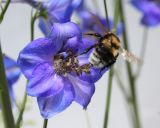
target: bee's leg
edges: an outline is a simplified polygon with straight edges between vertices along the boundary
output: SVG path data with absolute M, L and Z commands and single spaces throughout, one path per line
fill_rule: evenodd
M 93 36 L 99 38 L 103 37 L 102 36 L 101 34 L 92 32 L 88 32 L 90 33 L 84 33 L 84 35 Z
M 83 52 L 78 55 L 81 55 L 88 53 L 92 48 L 93 48 L 97 46 L 97 44 L 95 44 L 93 45 L 88 48 Z

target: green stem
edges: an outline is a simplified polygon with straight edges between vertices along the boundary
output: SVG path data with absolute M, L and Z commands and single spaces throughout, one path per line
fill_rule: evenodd
M 108 84 L 107 87 L 108 85 L 107 94 L 106 102 L 105 113 L 103 125 L 103 128 L 107 128 L 108 126 L 109 112 L 110 108 L 110 104 L 112 89 L 112 85 L 113 73 L 113 69 L 111 66 L 109 73 L 108 82 Z M 105 9 L 106 19 L 108 30 L 109 32 L 110 30 L 109 17 L 108 16 L 107 5 L 106 0 L 104 0 L 104 5 Z
M 125 101 L 129 101 L 129 96 L 126 89 L 125 90 L 124 84 L 121 78 L 120 77 L 119 73 L 115 71 L 114 70 L 115 76 L 116 80 L 117 78 L 117 82 L 119 86 L 119 87 L 121 90 L 123 94 L 125 99 L 127 100 Z
M 107 4 L 106 0 L 103 0 L 105 9 L 106 20 L 108 29 L 109 32 L 110 30 L 109 17 L 108 15 Z
M 145 26 L 142 39 L 141 51 L 140 54 L 140 59 L 142 62 L 138 67 L 137 71 L 134 77 L 136 80 L 138 77 L 138 75 L 139 77 L 142 69 L 143 62 L 145 57 L 147 46 L 148 40 L 147 42 L 148 38 L 148 30 Z
M 109 112 L 110 108 L 110 104 L 112 89 L 112 83 L 113 75 L 114 71 L 112 66 L 109 73 L 108 84 L 108 89 L 107 94 L 106 105 L 105 114 L 103 128 L 107 128 L 108 126 Z M 117 0 L 115 4 L 114 20 L 114 25 L 115 31 L 116 33 L 117 24 L 118 24 L 119 8 L 118 9 L 119 0 Z M 109 32 L 110 30 L 109 21 L 108 17 L 107 4 L 105 0 L 104 1 L 106 15 L 106 19 L 108 24 Z
M 36 12 L 35 15 L 33 17 L 31 13 L 31 22 L 30 23 L 31 26 L 30 26 L 30 30 L 31 30 L 31 41 L 34 39 L 34 25 L 35 25 L 35 22 L 37 17 L 36 17 Z M 31 12 L 32 13 L 32 12 Z
M 49 119 L 44 119 L 44 121 L 43 128 L 47 128 L 48 120 Z
M 20 113 L 17 120 L 16 127 L 16 128 L 20 128 L 21 122 L 23 119 L 23 115 L 25 108 L 27 100 L 27 93 L 25 93 L 23 100 L 22 106 L 20 112 Z M 30 27 L 31 35 L 31 42 L 34 38 L 34 28 L 35 22 L 37 18 L 37 13 L 35 13 L 33 17 L 32 13 L 31 11 L 31 20 L 30 25 L 31 23 Z
M 5 128 L 15 128 L 14 119 L 12 111 L 10 98 L 9 93 L 8 86 L 7 84 L 5 72 L 3 60 L 3 56 L 1 48 L 1 43 L 0 46 L 0 96 L 1 106 L 4 122 Z
M 25 93 L 23 100 L 23 101 L 19 115 L 16 123 L 16 128 L 20 128 L 21 122 L 23 119 L 23 115 L 25 108 L 27 100 L 27 94 Z
M 109 72 L 108 85 L 107 96 L 106 103 L 106 107 L 104 121 L 103 128 L 107 128 L 108 126 L 109 113 L 110 107 L 110 103 L 112 90 L 112 86 L 113 72 L 113 67 L 111 67 Z
M 135 115 L 135 119 L 136 123 L 134 124 L 136 124 L 135 128 L 140 128 L 140 122 L 138 109 L 136 93 L 135 80 L 134 78 L 132 69 L 130 63 L 126 62 L 126 66 L 129 80 L 131 95 L 132 99 L 133 109 Z M 119 6 L 120 4 L 120 17 L 122 22 L 124 26 L 123 36 L 124 46 L 125 49 L 129 50 L 127 35 L 126 24 L 124 14 L 122 0 L 121 0 Z
M 12 0 L 8 0 L 5 5 L 5 6 L 0 15 L 0 23 L 2 23 L 4 16 L 8 8 L 11 1 Z
M 34 27 L 36 19 L 41 16 L 44 18 L 45 17 L 45 13 L 40 13 L 39 10 L 36 11 L 34 15 L 33 14 L 33 9 L 31 12 L 31 19 L 30 23 L 31 37 L 31 41 L 34 40 Z
M 120 0 L 116 0 L 115 2 L 114 15 L 114 31 L 115 29 L 114 33 L 116 33 L 117 29 L 117 27 L 119 16 L 119 4 Z

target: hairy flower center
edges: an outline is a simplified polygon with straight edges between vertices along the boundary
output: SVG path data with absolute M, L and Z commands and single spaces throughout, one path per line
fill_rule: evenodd
M 75 72 L 78 76 L 82 74 L 84 72 L 88 74 L 90 73 L 90 71 L 91 65 L 89 64 L 85 64 L 81 66 L 80 67 L 78 59 L 75 56 L 71 55 L 69 55 L 66 57 L 62 54 L 58 54 L 54 56 L 54 60 L 53 62 L 55 69 L 56 73 L 60 75 L 67 75 L 68 73 Z

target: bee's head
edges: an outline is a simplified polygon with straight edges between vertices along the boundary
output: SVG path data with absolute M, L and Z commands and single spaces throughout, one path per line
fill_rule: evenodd
M 119 39 L 114 33 L 108 32 L 104 37 L 102 40 L 103 45 L 106 47 L 107 47 L 107 49 L 111 50 L 111 51 L 115 57 L 116 56 L 117 56 L 120 46 L 120 40 Z

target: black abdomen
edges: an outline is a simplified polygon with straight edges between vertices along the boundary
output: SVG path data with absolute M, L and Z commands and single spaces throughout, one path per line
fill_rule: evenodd
M 104 67 L 108 67 L 115 63 L 116 59 L 113 55 L 111 51 L 107 48 L 102 45 L 100 46 L 95 49 L 98 54 L 100 58 L 99 59 L 105 62 L 105 63 Z

